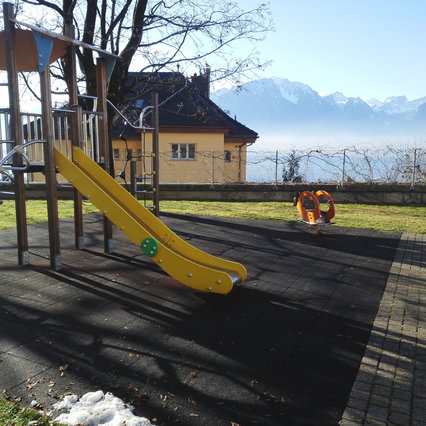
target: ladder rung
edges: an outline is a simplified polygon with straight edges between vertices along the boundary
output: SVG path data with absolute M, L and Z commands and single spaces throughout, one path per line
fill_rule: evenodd
M 37 172 L 44 172 L 45 170 L 45 165 L 43 164 L 38 163 L 34 163 L 29 165 L 27 171 L 30 172 L 34 173 Z
M 83 98 L 92 99 L 96 99 L 99 97 L 85 94 L 78 94 L 77 96 Z
M 55 112 L 73 113 L 76 111 L 68 109 L 60 108 L 52 108 L 52 111 Z

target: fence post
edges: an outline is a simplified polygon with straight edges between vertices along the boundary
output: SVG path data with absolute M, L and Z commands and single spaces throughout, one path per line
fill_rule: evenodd
M 343 158 L 342 171 L 342 175 L 341 184 L 343 187 L 345 180 L 345 174 L 346 158 L 346 149 L 344 149 L 343 152 Z
M 278 183 L 278 150 L 276 150 L 275 163 L 275 185 L 279 184 Z
M 212 157 L 211 166 L 212 170 L 211 171 L 211 184 L 213 185 L 215 182 L 215 152 L 213 149 L 211 152 Z
M 416 176 L 417 158 L 417 148 L 414 149 L 413 164 L 412 177 L 412 181 L 411 186 L 413 187 L 415 186 Z

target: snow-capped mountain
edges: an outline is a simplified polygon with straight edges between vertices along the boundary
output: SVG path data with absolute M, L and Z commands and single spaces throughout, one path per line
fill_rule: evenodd
M 390 97 L 383 101 L 372 99 L 365 101 L 360 98 L 347 97 L 342 93 L 338 92 L 328 95 L 321 95 L 309 86 L 299 82 L 292 82 L 284 78 L 273 77 L 251 81 L 241 86 L 238 90 L 222 89 L 212 94 L 212 99 L 221 107 L 244 124 L 258 131 L 276 131 L 283 128 L 306 129 L 326 131 L 359 131 L 376 133 L 395 132 L 402 134 L 426 133 L 426 122 L 425 118 L 426 104 L 426 97 L 410 101 L 404 96 L 396 96 Z
M 303 98 L 311 96 L 312 97 L 318 96 L 318 93 L 313 90 L 307 85 L 297 82 L 291 82 L 285 78 L 274 77 L 270 80 L 278 87 L 282 97 L 294 104 L 299 103 Z

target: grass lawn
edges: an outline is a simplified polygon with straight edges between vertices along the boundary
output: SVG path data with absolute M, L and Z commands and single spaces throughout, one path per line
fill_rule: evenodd
M 49 419 L 45 416 L 41 415 L 38 411 L 31 408 L 22 408 L 18 405 L 14 403 L 7 400 L 0 395 L 0 425 L 17 426 L 26 426 L 30 423 L 39 426 L 49 426 L 54 424 L 58 426 L 60 425 L 58 423 L 54 423 Z
M 426 206 L 392 206 L 349 204 L 337 204 L 335 222 L 337 226 L 372 229 L 386 231 L 395 231 L 413 233 L 426 233 Z M 161 211 L 184 214 L 194 214 L 263 220 L 296 221 L 298 216 L 296 208 L 289 202 L 235 202 L 161 201 L 160 206 Z M 48 220 L 45 200 L 29 200 L 27 204 L 27 223 L 34 223 Z M 15 213 L 13 200 L 5 200 L 0 207 L 0 229 L 15 228 Z M 60 218 L 73 217 L 73 202 L 69 200 L 59 201 L 59 212 Z M 85 201 L 83 205 L 83 213 L 90 213 L 98 210 L 89 202 Z
M 29 224 L 47 221 L 47 206 L 45 200 L 27 200 L 27 223 Z M 15 216 L 15 204 L 14 200 L 4 200 L 0 207 L 0 229 L 6 229 L 16 227 Z M 74 216 L 73 205 L 73 200 L 59 200 L 58 204 L 59 216 L 61 218 L 68 218 Z M 97 211 L 99 210 L 89 202 L 83 201 L 83 213 L 85 214 Z
M 337 226 L 372 229 L 386 231 L 396 231 L 412 233 L 426 233 L 426 206 L 389 206 L 354 204 L 336 204 L 336 215 L 334 219 Z M 296 221 L 298 217 L 298 212 L 291 202 L 207 202 L 185 201 L 161 201 L 160 210 L 164 212 L 191 214 L 200 214 L 225 217 L 244 218 L 262 220 Z

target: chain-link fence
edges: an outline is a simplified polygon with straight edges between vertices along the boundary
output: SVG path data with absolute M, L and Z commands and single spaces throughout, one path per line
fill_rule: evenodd
M 194 151 L 191 158 L 179 159 L 174 158 L 171 152 L 160 152 L 160 164 L 161 182 L 222 183 L 270 183 L 274 184 L 287 183 L 332 183 L 336 184 L 353 183 L 407 183 L 413 185 L 426 183 L 426 149 L 416 148 L 399 148 L 389 147 L 364 149 L 355 147 L 332 150 L 323 148 L 298 150 L 278 151 Z
M 267 182 L 280 183 L 287 182 L 350 183 L 354 182 L 383 183 L 408 183 L 412 185 L 426 183 L 426 150 L 418 148 L 397 148 L 388 146 L 383 148 L 373 148 L 363 149 L 354 147 L 337 150 L 321 149 L 313 149 L 269 152 L 247 152 L 247 182 Z

